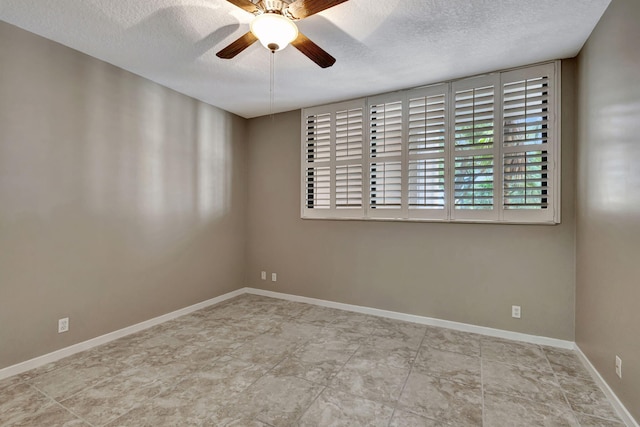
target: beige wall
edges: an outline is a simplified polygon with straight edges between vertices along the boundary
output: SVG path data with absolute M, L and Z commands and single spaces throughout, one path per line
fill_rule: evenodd
M 249 120 L 248 130 L 249 152 L 249 195 L 248 230 L 249 236 L 247 286 L 336 301 L 569 340 L 574 340 L 574 246 L 573 171 L 575 63 L 569 60 L 564 66 L 563 187 L 563 224 L 556 226 L 462 224 L 300 220 L 300 111 Z M 260 270 L 279 273 L 275 283 L 260 280 Z M 511 319 L 512 304 L 522 305 L 522 320 Z
M 176 93 L 100 61 L 0 22 L 0 368 L 211 298 L 242 286 L 244 280 L 246 188 L 245 120 Z M 71 332 L 57 335 L 57 318 L 70 316 Z
M 579 124 L 577 201 L 577 288 L 576 333 L 577 343 L 636 418 L 640 420 L 640 274 L 640 53 L 638 45 L 640 38 L 640 3 L 636 0 L 613 0 L 613 1 L 579 56 L 579 95 L 580 99 Z M 623 379 L 615 376 L 614 359 L 616 354 L 623 359 Z

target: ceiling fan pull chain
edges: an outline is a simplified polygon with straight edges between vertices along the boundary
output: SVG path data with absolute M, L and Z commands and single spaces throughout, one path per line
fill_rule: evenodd
M 272 120 L 274 119 L 274 102 L 275 82 L 275 68 L 274 64 L 275 60 L 275 52 L 271 50 L 270 55 L 270 112 Z

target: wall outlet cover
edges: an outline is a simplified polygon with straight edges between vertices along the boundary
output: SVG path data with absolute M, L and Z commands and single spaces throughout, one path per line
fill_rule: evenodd
M 521 306 L 517 306 L 516 305 L 512 306 L 512 317 L 515 318 L 520 319 L 521 317 Z
M 62 318 L 58 320 L 58 333 L 60 333 L 67 332 L 69 329 L 69 319 L 68 317 L 66 318 Z

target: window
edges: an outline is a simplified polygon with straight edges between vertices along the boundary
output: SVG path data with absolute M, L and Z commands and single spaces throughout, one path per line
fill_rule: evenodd
M 303 110 L 302 121 L 302 218 L 417 220 L 479 222 L 558 223 L 560 219 L 559 123 L 555 120 L 559 110 L 559 72 L 557 62 L 520 69 Z

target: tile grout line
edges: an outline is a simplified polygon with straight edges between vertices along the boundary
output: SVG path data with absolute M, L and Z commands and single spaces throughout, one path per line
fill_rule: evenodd
M 590 414 L 586 414 L 582 412 L 575 410 L 569 401 L 568 397 L 567 397 L 569 393 L 565 389 L 561 384 L 559 380 L 562 377 L 572 378 L 572 375 L 561 374 L 557 372 L 553 367 L 549 359 L 546 351 L 542 348 L 543 353 L 547 362 L 551 366 L 554 377 L 560 388 L 567 404 L 578 425 L 580 425 L 578 418 L 578 414 L 606 421 L 620 422 L 620 420 L 612 419 Z M 584 376 L 579 375 L 575 375 L 575 377 L 580 378 L 584 378 Z M 610 404 L 609 399 L 605 399 L 609 402 Z M 600 391 L 600 388 L 596 386 Z
M 395 402 L 391 416 L 389 420 L 388 427 L 390 427 L 394 417 L 401 398 L 404 391 L 409 378 L 411 374 L 416 361 L 422 347 L 426 338 L 427 333 L 429 328 L 425 328 L 424 334 L 416 351 L 416 353 L 411 363 L 409 371 L 404 381 L 396 402 Z
M 480 378 L 481 392 L 482 414 L 482 423 L 483 427 L 486 423 L 485 416 L 485 404 L 484 381 L 484 359 L 482 355 L 482 347 L 481 343 L 479 343 L 480 351 L 479 350 L 480 356 Z
M 254 381 L 239 394 L 244 394 L 251 387 L 261 379 L 273 371 L 282 363 L 290 357 L 295 351 L 303 346 L 308 343 L 312 341 L 312 338 L 308 338 L 308 339 L 296 346 L 294 350 L 286 353 L 282 359 L 281 359 L 264 373 L 264 374 Z M 316 384 L 322 386 L 322 390 L 315 397 L 306 409 L 296 418 L 295 422 L 298 422 L 304 415 L 323 392 L 328 388 L 327 385 L 318 384 L 305 378 L 301 378 L 297 376 L 293 377 L 298 378 L 313 384 Z M 269 426 L 272 425 L 262 420 L 258 417 L 255 418 L 256 420 Z M 284 319 L 280 324 L 273 327 L 266 331 L 265 333 L 270 331 L 280 325 L 285 323 Z M 325 325 L 319 328 L 322 330 L 324 329 L 329 325 Z
M 95 425 L 91 423 L 68 408 L 60 402 L 52 397 L 48 394 L 36 386 L 31 384 L 28 386 L 32 387 L 45 396 L 50 399 L 53 403 L 62 408 L 74 416 L 87 424 L 92 427 L 95 427 Z
M 578 426 L 581 425 L 579 421 L 575 411 L 569 401 L 567 395 L 567 393 L 564 388 L 561 384 L 559 380 L 558 375 L 552 365 L 546 352 L 542 346 L 539 346 L 544 356 L 547 363 L 551 369 L 553 376 L 561 391 L 563 395 L 566 404 L 570 411 L 573 418 Z
M 310 403 L 304 411 L 302 411 L 300 415 L 295 420 L 293 425 L 297 424 L 304 416 L 318 399 L 323 392 L 329 387 L 325 385 Z M 312 384 L 316 384 L 314 383 L 312 382 Z

